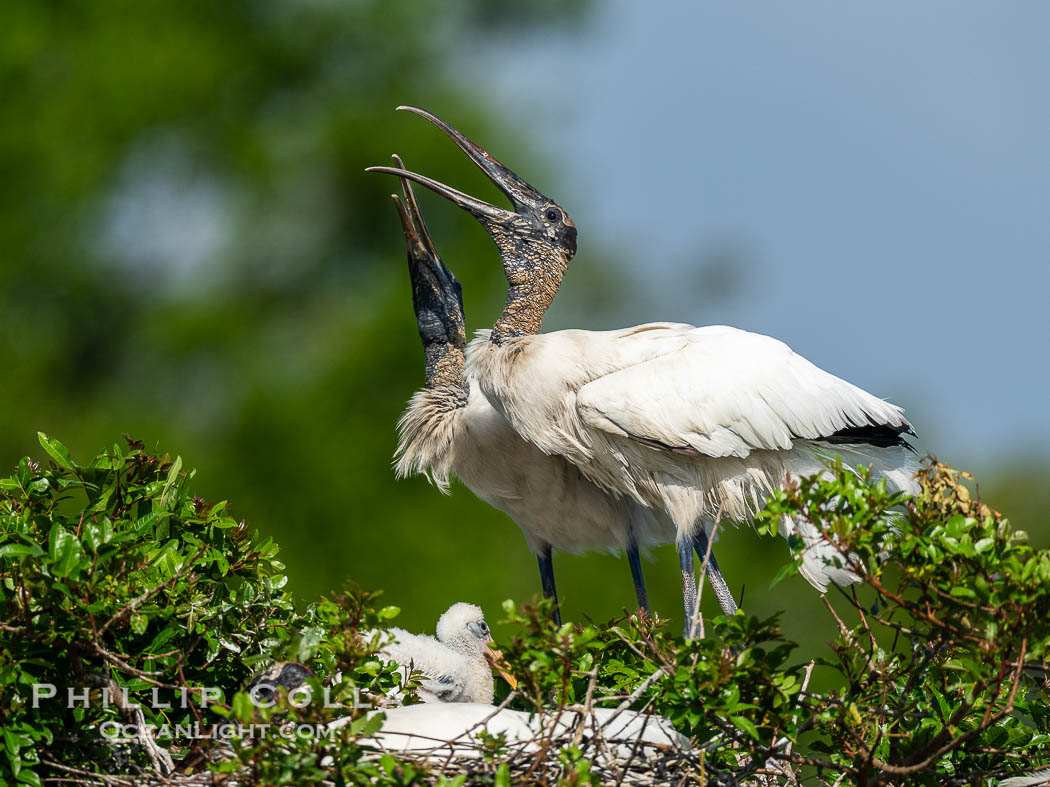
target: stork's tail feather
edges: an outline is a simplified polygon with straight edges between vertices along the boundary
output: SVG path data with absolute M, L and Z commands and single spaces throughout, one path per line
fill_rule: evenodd
M 851 555 L 849 561 L 829 538 L 810 522 L 803 520 L 793 520 L 785 517 L 781 527 L 785 535 L 798 535 L 804 544 L 799 572 L 818 592 L 826 593 L 831 582 L 840 586 L 846 586 L 861 581 L 861 576 L 848 567 L 848 563 L 857 563 L 855 556 Z
M 827 464 L 837 456 L 841 457 L 844 467 L 853 468 L 859 466 L 870 467 L 872 482 L 885 478 L 890 489 L 910 495 L 919 494 L 920 488 L 914 477 L 920 466 L 913 448 L 900 446 L 878 447 L 867 445 L 836 445 L 832 447 L 816 441 L 799 441 L 796 446 L 803 455 L 807 455 L 818 461 L 823 466 L 825 473 Z M 797 475 L 808 475 L 804 470 Z
M 920 488 L 914 477 L 918 464 L 910 447 L 896 446 L 877 447 L 870 445 L 836 445 L 832 451 L 815 443 L 809 443 L 807 453 L 824 463 L 838 454 L 846 467 L 870 466 L 872 480 L 885 479 L 890 490 L 912 495 L 919 494 Z M 857 565 L 856 560 L 846 558 L 832 540 L 809 521 L 785 517 L 781 528 L 785 536 L 796 534 L 803 540 L 804 548 L 799 573 L 821 593 L 825 593 L 831 583 L 846 586 L 861 581 L 861 576 L 847 566 L 851 563 Z

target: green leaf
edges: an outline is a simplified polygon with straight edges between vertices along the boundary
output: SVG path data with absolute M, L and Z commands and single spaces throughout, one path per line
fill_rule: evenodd
M 10 755 L 17 755 L 21 746 L 21 741 L 19 736 L 5 727 L 2 730 L 5 746 Z
M 385 713 L 376 713 L 369 716 L 363 716 L 351 723 L 351 732 L 355 735 L 361 737 L 370 737 L 379 731 L 382 727 L 385 717 Z
M 224 576 L 229 572 L 229 562 L 223 554 L 216 552 L 213 557 L 213 560 L 221 575 Z
M 182 465 L 181 457 L 177 456 L 174 461 L 170 469 L 161 494 L 162 505 L 166 508 L 170 508 L 173 501 L 171 498 L 171 493 L 178 480 Z
M 774 587 L 787 577 L 798 573 L 798 562 L 792 562 L 782 566 L 769 584 L 769 590 Z
M 0 548 L 0 558 L 9 558 L 29 556 L 38 557 L 44 554 L 43 550 L 36 544 L 7 544 Z
M 750 737 L 755 740 L 759 740 L 759 733 L 757 727 L 748 718 L 741 716 L 730 716 L 729 721 L 742 730 Z
M 82 551 L 79 541 L 68 531 L 56 522 L 52 527 L 49 537 L 49 557 L 51 561 L 51 573 L 57 577 L 68 577 L 77 573 L 82 563 L 81 559 Z
M 133 526 L 137 532 L 142 533 L 149 529 L 152 529 L 158 520 L 160 515 L 159 512 L 152 511 L 137 519 Z
M 255 707 L 250 694 L 245 692 L 237 692 L 234 696 L 232 704 L 233 713 L 234 717 L 242 721 L 246 721 L 250 719 L 254 713 Z
M 169 539 L 156 553 L 153 557 L 151 563 L 156 566 L 162 566 L 166 569 L 169 576 L 173 573 L 171 560 L 178 554 L 178 543 L 177 539 Z
M 174 637 L 175 637 L 178 631 L 176 627 L 172 626 L 165 626 L 154 638 L 148 647 L 149 652 L 156 651 Z
M 42 432 L 38 432 L 38 439 L 40 444 L 56 463 L 60 467 L 67 469 L 72 469 L 76 467 L 70 456 L 68 449 L 59 441 L 49 438 Z
M 71 547 L 73 536 L 60 524 L 56 522 L 52 526 L 49 535 L 49 540 L 48 555 L 51 562 L 57 562 Z

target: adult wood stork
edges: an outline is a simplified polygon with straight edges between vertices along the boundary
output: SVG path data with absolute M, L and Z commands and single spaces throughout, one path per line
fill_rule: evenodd
M 585 479 L 576 467 L 561 457 L 548 455 L 519 436 L 482 393 L 475 379 L 464 377 L 465 326 L 461 286 L 435 250 L 409 183 L 402 180 L 403 198 L 393 195 L 404 229 L 415 312 L 426 359 L 425 387 L 413 396 L 399 423 L 396 471 L 399 477 L 422 473 L 445 492 L 454 473 L 476 496 L 510 516 L 517 523 L 538 560 L 543 594 L 555 601 L 555 620 L 560 624 L 551 547 L 572 552 L 597 548 L 626 551 L 639 606 L 649 612 L 638 547 L 673 539 L 674 526 L 666 517 L 653 512 L 629 497 L 612 494 Z
M 848 462 L 864 462 L 896 488 L 913 493 L 911 447 L 903 437 L 914 432 L 900 409 L 816 367 L 776 339 L 724 326 L 699 328 L 678 323 L 651 323 L 615 331 L 569 330 L 540 334 L 541 321 L 557 292 L 577 247 L 577 229 L 565 211 L 452 127 L 427 111 L 412 107 L 400 107 L 419 114 L 444 131 L 477 164 L 512 203 L 513 211 L 496 207 L 429 178 L 400 169 L 372 168 L 419 182 L 471 213 L 490 233 L 498 247 L 509 285 L 505 308 L 491 331 L 481 331 L 468 348 L 467 373 L 478 380 L 484 395 L 520 435 L 549 455 L 564 456 L 597 485 L 667 514 L 675 524 L 683 577 L 692 575 L 694 550 L 706 556 L 705 533 L 721 519 L 748 520 L 768 493 L 788 479 L 824 471 L 826 459 L 838 452 Z M 784 522 L 783 535 L 799 534 L 807 545 L 801 572 L 822 592 L 830 581 L 846 584 L 858 578 L 841 565 L 837 548 L 812 523 Z M 695 582 L 682 585 L 687 637 L 696 619 Z M 729 594 L 717 593 L 725 613 L 736 610 Z M 720 574 L 713 561 L 706 569 L 710 579 Z

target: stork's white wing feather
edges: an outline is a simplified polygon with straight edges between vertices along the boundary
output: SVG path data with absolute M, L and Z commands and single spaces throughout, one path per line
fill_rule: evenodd
M 617 354 L 628 360 L 624 367 L 599 377 L 578 389 L 576 407 L 582 422 L 589 427 L 677 453 L 745 457 L 754 449 L 791 449 L 794 440 L 826 437 L 842 429 L 867 425 L 906 426 L 902 410 L 818 368 L 776 339 L 724 326 L 668 326 L 662 330 L 625 334 L 616 341 Z M 681 344 L 660 335 L 664 331 L 674 334 Z M 653 347 L 652 356 L 644 360 L 646 345 Z

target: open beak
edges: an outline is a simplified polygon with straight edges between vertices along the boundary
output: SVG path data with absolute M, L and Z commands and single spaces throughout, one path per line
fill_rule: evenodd
M 546 198 L 525 181 L 453 127 L 434 115 L 420 108 L 408 106 L 400 106 L 396 109 L 409 111 L 422 116 L 446 133 L 477 165 L 512 203 L 517 211 L 546 202 Z M 410 179 L 433 190 L 479 218 L 500 221 L 513 217 L 516 213 L 494 206 L 432 179 L 400 168 L 382 167 L 369 167 L 365 171 L 391 174 Z
M 462 299 L 457 280 L 441 259 L 430 236 L 409 181 L 405 178 L 401 178 L 402 196 L 391 195 L 398 211 L 404 232 L 410 263 L 418 269 L 426 266 L 436 279 L 445 296 L 457 298 L 462 312 Z M 399 156 L 395 154 L 392 157 L 399 170 L 404 170 L 404 165 Z
M 514 172 L 505 166 L 486 151 L 449 124 L 430 112 L 417 107 L 402 105 L 396 109 L 414 113 L 424 118 L 439 128 L 457 144 L 511 201 L 516 209 L 525 206 L 534 206 L 539 202 L 545 202 L 546 198 Z
M 504 679 L 510 686 L 512 690 L 516 688 L 518 683 L 511 673 L 501 651 L 492 648 L 487 642 L 484 646 L 484 656 L 491 667 L 495 668 Z
M 429 188 L 480 219 L 486 219 L 499 222 L 516 215 L 512 212 L 492 205 L 425 176 L 400 168 L 380 166 L 366 168 L 365 172 L 374 172 L 393 175 L 414 181 Z
M 402 196 L 391 195 L 400 216 L 409 253 L 412 259 L 417 262 L 438 260 L 438 256 L 423 219 L 413 191 L 407 180 L 401 179 Z M 403 169 L 404 165 L 399 156 L 395 154 L 392 157 L 398 169 Z

